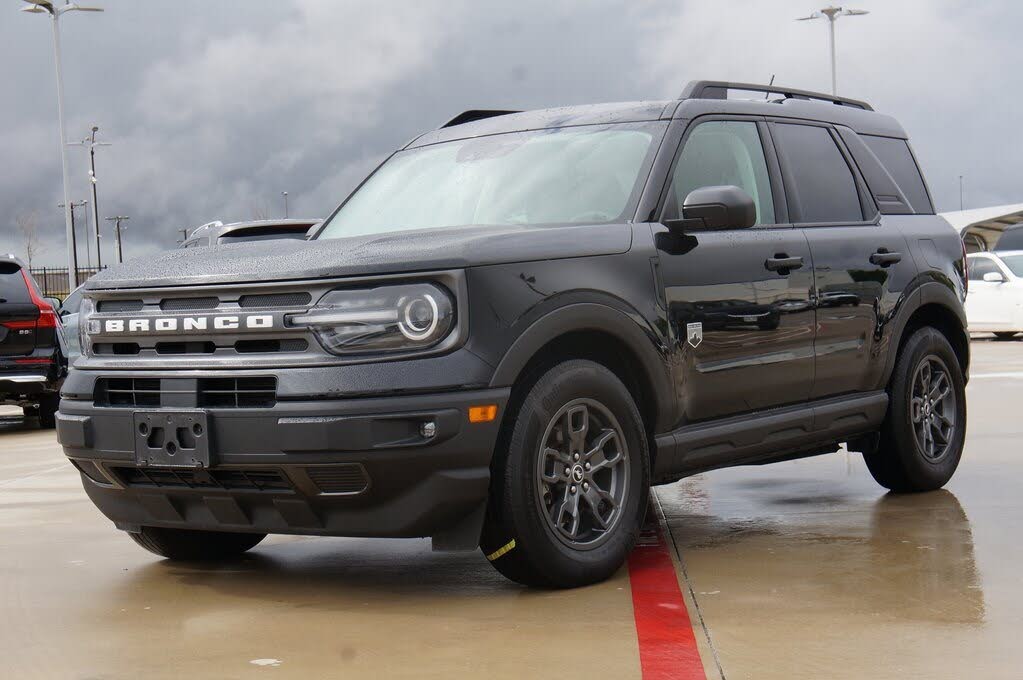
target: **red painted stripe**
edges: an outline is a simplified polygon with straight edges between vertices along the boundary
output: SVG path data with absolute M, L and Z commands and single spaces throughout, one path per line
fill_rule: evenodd
M 667 544 L 657 520 L 652 520 L 645 526 L 628 562 L 643 680 L 681 679 L 686 680 L 707 680 L 697 646 L 695 635 Z

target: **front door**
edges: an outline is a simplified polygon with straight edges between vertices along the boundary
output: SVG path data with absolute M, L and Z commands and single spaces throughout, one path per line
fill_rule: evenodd
M 676 388 L 685 421 L 694 422 L 806 401 L 812 384 L 814 316 L 811 299 L 813 273 L 809 247 L 802 231 L 785 223 L 786 212 L 776 182 L 776 160 L 762 143 L 763 124 L 753 119 L 716 119 L 692 122 L 672 172 L 661 220 L 677 218 L 680 206 L 690 191 L 706 186 L 735 185 L 753 197 L 758 214 L 756 227 L 674 234 L 655 224 L 661 276 L 671 327 L 681 349 Z

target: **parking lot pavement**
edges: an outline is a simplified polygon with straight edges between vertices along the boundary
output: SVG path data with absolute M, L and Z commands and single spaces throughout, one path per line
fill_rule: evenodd
M 424 541 L 271 537 L 240 562 L 214 567 L 171 565 L 136 547 L 93 508 L 50 433 L 22 421 L 16 410 L 0 411 L 0 676 L 16 678 L 327 677 L 638 677 L 658 671 L 644 645 L 652 639 L 695 643 L 710 678 L 1015 678 L 1023 664 L 1023 648 L 1015 642 L 1023 621 L 1023 593 L 1016 568 L 1023 558 L 1018 536 L 1022 518 L 1019 402 L 1023 404 L 1023 343 L 978 341 L 974 345 L 974 379 L 968 389 L 970 423 L 964 463 L 946 491 L 914 496 L 888 496 L 869 478 L 859 456 L 842 453 L 776 465 L 718 471 L 658 489 L 657 502 L 685 570 L 679 576 L 689 618 L 676 616 L 678 604 L 648 599 L 640 586 L 670 592 L 652 580 L 658 573 L 624 569 L 615 579 L 595 587 L 561 592 L 531 591 L 504 581 L 478 553 L 434 554 Z M 637 590 L 635 611 L 655 607 L 642 626 L 654 628 L 638 635 L 632 590 Z M 689 619 L 688 636 L 663 628 Z

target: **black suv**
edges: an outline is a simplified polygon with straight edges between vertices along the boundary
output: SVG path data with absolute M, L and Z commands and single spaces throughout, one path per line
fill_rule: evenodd
M 12 255 L 0 256 L 0 404 L 22 406 L 27 417 L 37 417 L 44 428 L 54 427 L 59 398 L 59 391 L 65 371 L 61 340 L 60 320 L 54 310 L 54 301 L 44 299 L 38 286 L 23 263 Z
M 938 216 L 900 125 L 861 102 L 775 87 L 698 81 L 674 101 L 579 106 L 530 112 L 470 111 L 407 144 L 377 168 L 320 227 L 313 240 L 220 246 L 193 253 L 177 252 L 107 270 L 89 281 L 81 313 L 83 355 L 64 386 L 58 424 L 60 440 L 96 506 L 141 545 L 171 559 L 225 558 L 249 549 L 269 533 L 432 538 L 435 549 L 481 549 L 502 574 L 526 584 L 566 588 L 605 579 L 620 566 L 637 538 L 651 486 L 723 466 L 764 463 L 837 451 L 841 444 L 861 453 L 879 484 L 896 491 L 923 491 L 945 485 L 959 463 L 965 432 L 969 350 L 962 302 L 967 288 L 962 242 Z M 731 99 L 752 90 L 756 101 Z

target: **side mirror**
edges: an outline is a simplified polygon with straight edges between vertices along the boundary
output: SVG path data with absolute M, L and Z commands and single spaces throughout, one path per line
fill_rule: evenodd
M 738 186 L 726 185 L 705 187 L 694 190 L 687 195 L 681 208 L 682 220 L 670 220 L 669 228 L 691 228 L 709 230 L 747 228 L 756 224 L 756 207 L 752 198 Z
M 59 312 L 62 303 L 59 298 L 53 297 L 44 297 L 43 300 L 50 304 L 55 312 Z
M 991 283 L 1005 283 L 1005 278 L 1003 274 L 999 272 L 988 272 L 983 275 L 983 281 Z

